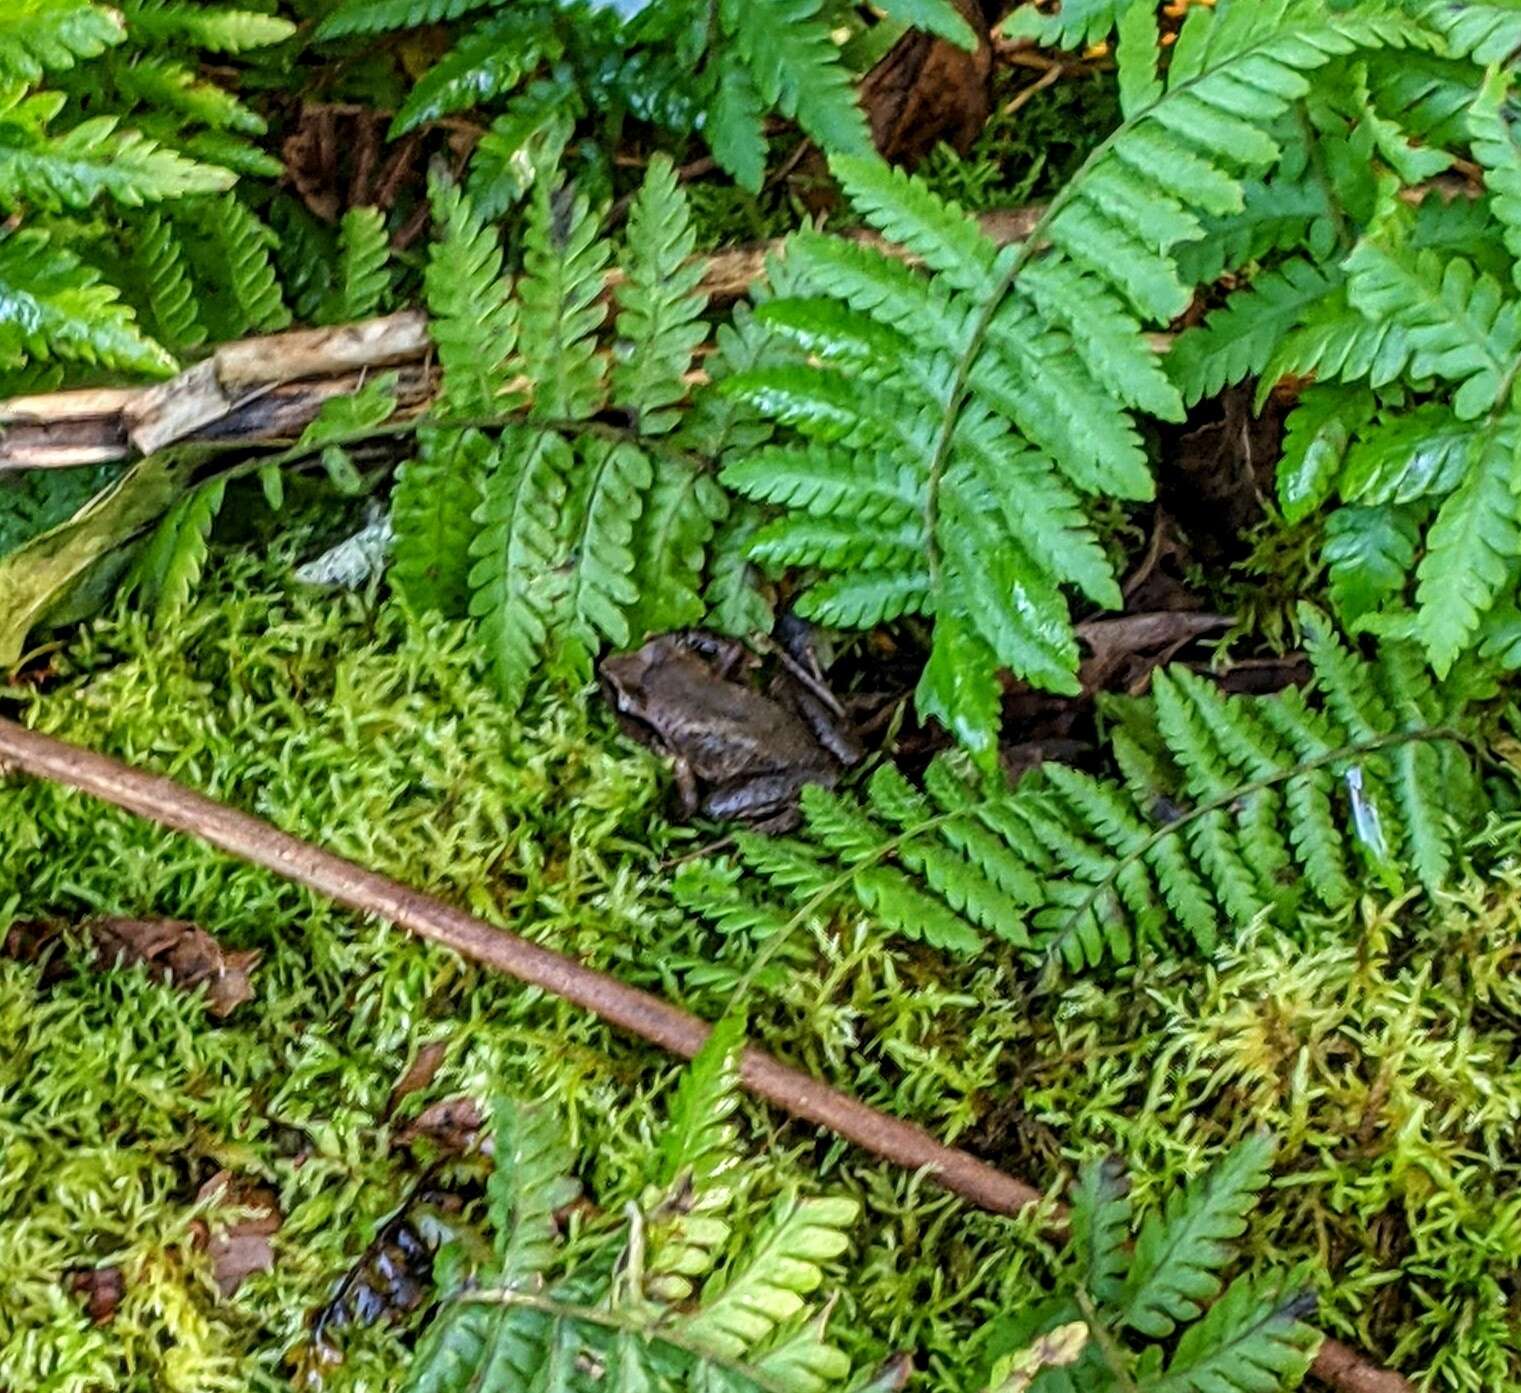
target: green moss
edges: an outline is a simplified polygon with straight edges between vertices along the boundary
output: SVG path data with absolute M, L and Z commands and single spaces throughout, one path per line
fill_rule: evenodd
M 673 1063 L 556 1002 L 83 797 L 19 779 L 0 788 L 0 918 L 101 912 L 192 917 L 231 946 L 260 948 L 256 999 L 220 1024 L 193 998 L 132 972 L 85 965 L 44 987 L 36 967 L 0 963 L 0 1386 L 75 1391 L 288 1387 L 285 1359 L 306 1321 L 418 1177 L 418 1160 L 390 1143 L 398 1125 L 436 1098 L 506 1086 L 565 1108 L 593 1197 L 629 1192 Z M 1521 978 L 1521 866 L 1426 917 L 1400 905 L 1252 939 L 1216 965 L 1152 962 L 1036 1000 L 1008 957 L 956 962 L 847 922 L 804 944 L 756 1002 L 754 1031 L 776 1053 L 1049 1187 L 1097 1147 L 1124 1151 L 1148 1191 L 1193 1173 L 1255 1125 L 1283 1136 L 1276 1191 L 1247 1239 L 1253 1263 L 1310 1262 L 1325 1296 L 1322 1321 L 1440 1388 L 1489 1391 L 1521 1378 Z M 386 606 L 293 590 L 281 549 L 267 560 L 216 557 L 201 596 L 171 634 L 119 615 L 79 633 L 48 692 L 15 696 L 38 726 L 166 772 L 334 849 L 715 1016 L 755 946 L 687 920 L 669 897 L 671 864 L 711 835 L 666 823 L 660 764 L 619 737 L 598 706 L 563 700 L 509 713 L 490 698 L 461 629 L 411 630 Z M 746 1108 L 762 1197 L 792 1179 L 862 1195 L 869 1219 L 843 1271 L 842 1336 L 860 1358 L 911 1348 L 934 1386 L 970 1386 L 981 1324 L 1046 1281 L 1052 1256 L 1032 1226 L 987 1216 L 769 1110 Z M 274 1268 L 222 1299 L 193 1237 L 197 1189 L 222 1167 L 264 1178 L 284 1210 Z M 406 1332 L 385 1326 L 349 1334 L 331 1389 L 388 1388 L 406 1353 Z M 128 1290 L 112 1322 L 92 1327 L 67 1282 L 73 1268 L 121 1265 Z M 441 1074 L 385 1123 L 385 1099 L 417 1047 L 449 1041 Z

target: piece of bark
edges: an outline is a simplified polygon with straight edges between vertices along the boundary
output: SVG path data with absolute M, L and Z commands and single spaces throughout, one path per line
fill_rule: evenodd
M 212 936 L 190 922 L 158 918 L 140 919 L 110 917 L 86 920 L 81 927 L 95 948 L 97 961 L 106 966 L 143 964 L 168 982 L 187 991 L 205 986 L 208 1011 L 222 1019 L 254 995 L 249 975 L 261 956 L 258 950 L 227 951 Z M 50 921 L 22 921 L 11 926 L 2 945 L 6 957 L 25 962 L 47 961 L 44 982 L 56 981 L 65 969 L 60 959 L 48 957 L 48 948 L 64 936 L 66 925 Z
M 221 1224 L 214 1218 L 198 1221 L 194 1227 L 197 1242 L 209 1255 L 214 1279 L 222 1296 L 230 1298 L 249 1276 L 274 1269 L 275 1254 L 270 1238 L 284 1222 L 274 1189 L 252 1178 L 223 1169 L 210 1178 L 197 1193 L 197 1203 L 215 1201 L 215 1208 L 246 1211 L 243 1216 Z

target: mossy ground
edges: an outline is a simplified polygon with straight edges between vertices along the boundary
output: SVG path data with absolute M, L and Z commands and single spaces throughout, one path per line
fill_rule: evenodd
M 284 1388 L 305 1321 L 417 1179 L 419 1161 L 391 1138 L 428 1101 L 502 1088 L 556 1099 L 570 1119 L 590 1193 L 605 1204 L 633 1194 L 673 1063 L 563 1005 L 83 797 L 20 779 L 0 788 L 0 916 L 166 915 L 194 919 L 232 946 L 260 948 L 256 999 L 219 1024 L 198 999 L 133 972 L 86 965 L 45 987 L 35 966 L 0 962 L 0 1387 L 33 1390 Z M 1251 1127 L 1282 1137 L 1277 1188 L 1247 1240 L 1253 1262 L 1305 1263 L 1324 1296 L 1321 1323 L 1438 1387 L 1479 1391 L 1521 1386 L 1521 865 L 1503 867 L 1436 911 L 1411 900 L 1246 941 L 1219 963 L 1152 962 L 1032 1000 L 1026 974 L 1003 952 L 959 962 L 842 922 L 766 980 L 753 1032 L 776 1054 L 1052 1188 L 1078 1156 L 1109 1147 L 1130 1157 L 1143 1194 L 1193 1173 Z M 713 834 L 668 823 L 661 765 L 618 736 L 595 699 L 562 696 L 514 714 L 491 698 L 462 630 L 414 627 L 378 597 L 304 592 L 286 579 L 294 539 L 264 558 L 218 553 L 194 608 L 167 633 L 121 614 L 84 629 L 57 658 L 60 681 L 3 703 L 42 728 L 155 769 L 713 1017 L 756 946 L 692 922 L 670 898 L 671 865 Z M 757 1105 L 744 1124 L 762 1197 L 788 1182 L 861 1194 L 869 1217 L 841 1273 L 841 1333 L 859 1358 L 912 1349 L 929 1386 L 974 1387 L 979 1328 L 1035 1290 L 1053 1257 L 1032 1224 L 988 1217 Z M 222 1299 L 191 1236 L 197 1189 L 222 1167 L 263 1178 L 280 1193 L 275 1269 Z M 405 1328 L 351 1332 L 333 1390 L 392 1388 L 407 1352 Z M 91 1326 L 69 1272 L 111 1264 L 124 1269 L 128 1288 L 113 1321 Z M 447 1041 L 445 1068 L 388 1123 L 380 1118 L 396 1079 L 420 1045 Z

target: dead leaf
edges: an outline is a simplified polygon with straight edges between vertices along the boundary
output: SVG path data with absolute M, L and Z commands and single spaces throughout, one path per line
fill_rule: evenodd
M 156 522 L 180 494 L 198 461 L 207 453 L 184 449 L 161 452 L 137 463 L 108 488 L 87 502 L 72 518 L 33 539 L 0 561 L 0 594 L 5 597 L 4 615 L 0 617 L 0 670 L 14 666 L 22 656 L 27 635 L 90 569 L 130 538 Z
M 381 1121 L 388 1120 L 402 1101 L 412 1093 L 425 1090 L 432 1082 L 447 1055 L 449 1042 L 444 1039 L 423 1044 L 395 1085 L 381 1114 Z
M 433 1103 L 396 1133 L 393 1144 L 402 1145 L 425 1139 L 444 1150 L 462 1154 L 475 1148 L 484 1122 L 482 1110 L 474 1100 L 464 1095 Z
M 165 919 L 104 918 L 85 921 L 80 927 L 93 943 L 102 964 L 143 964 L 173 985 L 189 991 L 205 985 L 207 1009 L 220 1019 L 254 996 L 250 975 L 261 956 L 258 950 L 226 951 L 212 936 L 190 922 Z M 23 921 L 10 927 L 2 947 L 6 957 L 31 963 L 42 959 L 49 946 L 62 938 L 67 926 L 53 921 Z M 43 982 L 55 981 L 65 970 L 61 960 L 46 965 Z
M 70 1275 L 70 1290 L 85 1296 L 86 1313 L 94 1324 L 103 1325 L 111 1321 L 125 1293 L 125 1279 L 121 1268 L 113 1265 L 101 1268 L 77 1270 Z
M 248 1276 L 274 1268 L 274 1250 L 269 1237 L 279 1229 L 283 1220 L 275 1190 L 257 1180 L 222 1169 L 209 1179 L 197 1193 L 197 1203 L 215 1200 L 217 1207 L 245 1211 L 245 1216 L 219 1227 L 214 1222 L 198 1225 L 198 1240 L 210 1257 L 213 1276 L 223 1297 L 231 1296 Z

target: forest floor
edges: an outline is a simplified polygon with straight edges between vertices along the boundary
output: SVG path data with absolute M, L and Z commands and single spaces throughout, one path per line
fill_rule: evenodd
M 9 1356 L 35 1389 L 286 1389 L 334 1292 L 421 1211 L 496 1091 L 555 1100 L 570 1120 L 589 1194 L 616 1192 L 637 1168 L 676 1065 L 579 1012 L 169 833 L 51 786 L 18 779 L 0 788 L 0 930 L 9 926 L 12 959 L 0 961 L 0 1277 L 25 1315 Z M 1192 1174 L 1257 1127 L 1279 1136 L 1275 1186 L 1244 1241 L 1252 1265 L 1302 1266 L 1321 1294 L 1320 1325 L 1433 1388 L 1500 1390 L 1521 1360 L 1521 1295 L 1495 1279 L 1489 1255 L 1517 1244 L 1521 1070 L 1521 862 L 1510 862 L 1434 907 L 1388 897 L 1239 941 L 1215 961 L 1115 967 L 1033 999 L 999 950 L 967 963 L 839 921 L 761 978 L 749 1027 L 773 1054 L 1056 1194 L 1079 1158 L 1110 1150 L 1129 1158 L 1142 1199 Z M 665 764 L 624 736 L 597 697 L 502 710 L 462 626 L 413 627 L 371 592 L 330 594 L 297 583 L 292 569 L 358 521 L 354 504 L 258 547 L 215 547 L 202 588 L 170 632 L 120 610 L 59 642 L 40 684 L 4 693 L 5 713 L 235 802 L 301 836 L 715 1018 L 755 949 L 693 921 L 672 895 L 674 868 L 724 832 L 673 820 Z M 995 1218 L 756 1103 L 745 1104 L 742 1129 L 761 1201 L 792 1183 L 860 1195 L 868 1218 L 844 1261 L 852 1352 L 865 1363 L 907 1349 L 931 1388 L 980 1387 L 987 1321 L 1046 1282 L 1057 1256 L 1035 1217 Z M 1216 421 L 1174 451 L 1173 592 L 1193 585 L 1192 605 L 1242 616 L 1225 659 L 1291 663 L 1287 599 L 1306 582 L 1303 558 L 1252 552 L 1250 491 Z M 1108 85 L 1088 78 L 1040 93 L 964 160 L 936 155 L 932 180 L 972 208 L 1042 195 L 1114 112 Z M 193 921 L 230 952 L 253 951 L 248 998 L 227 1009 L 139 970 L 101 971 L 85 949 L 21 951 L 23 925 L 98 916 Z M 429 1287 L 426 1256 L 407 1258 L 405 1280 L 335 1332 L 323 1386 L 336 1392 L 393 1387 Z M 711 239 L 781 230 L 791 210 L 701 205 Z M 1082 738 L 1094 721 L 1091 705 L 1033 712 L 1030 740 Z M 1521 834 L 1520 811 L 1490 831 L 1492 847 Z M 1226 560 L 1202 591 L 1198 557 Z

